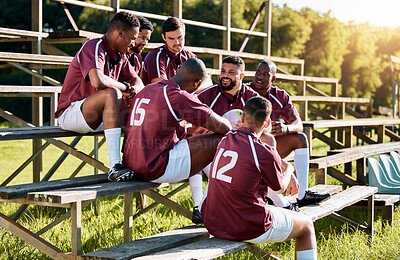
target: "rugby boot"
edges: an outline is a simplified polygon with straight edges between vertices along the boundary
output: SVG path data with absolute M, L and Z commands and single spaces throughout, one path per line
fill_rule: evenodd
M 203 224 L 203 218 L 198 208 L 198 206 L 196 206 L 193 208 L 192 221 L 193 223 L 198 224 Z
M 324 194 L 318 194 L 318 193 L 307 190 L 304 196 L 301 200 L 297 199 L 297 203 L 299 207 L 301 207 L 312 204 L 316 204 L 321 202 L 327 199 L 331 198 L 331 194 L 328 193 Z
M 112 182 L 128 181 L 133 179 L 134 175 L 134 173 L 132 169 L 126 168 L 120 163 L 117 164 L 115 164 L 112 168 L 111 167 L 108 173 L 108 180 Z
M 285 209 L 292 210 L 298 212 L 300 211 L 298 207 L 297 203 L 291 203 L 287 206 L 283 207 Z

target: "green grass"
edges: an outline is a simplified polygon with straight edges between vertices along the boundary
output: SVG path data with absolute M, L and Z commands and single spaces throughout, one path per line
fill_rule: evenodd
M 400 259 L 400 211 L 396 208 L 393 224 L 389 226 L 385 224 L 382 229 L 381 214 L 376 214 L 375 230 L 376 229 L 375 239 L 372 243 L 369 237 L 364 233 L 348 226 L 329 217 L 318 220 L 315 224 L 318 245 L 319 259 Z M 95 216 L 93 204 L 83 209 L 82 220 L 82 243 L 83 253 L 90 252 L 123 243 L 123 196 L 115 196 L 107 198 L 100 199 L 98 209 L 99 214 Z M 133 238 L 136 239 L 185 226 L 191 224 L 189 220 L 163 206 L 159 206 L 134 220 Z M 0 142 L 0 164 L 2 171 L 0 177 L 0 182 L 4 181 L 19 165 L 31 155 L 32 141 L 8 141 Z M 0 228 L 0 259 L 49 259 L 47 257 L 12 234 Z M 18 222 L 22 225 L 34 232 L 39 230 L 66 212 L 66 209 L 34 206 L 29 206 Z M 64 251 L 70 251 L 70 219 L 67 220 L 40 236 Z M 268 251 L 272 252 L 283 259 L 294 259 L 294 240 L 281 243 L 264 244 L 260 246 Z M 52 179 L 67 178 L 81 162 L 77 159 L 69 156 L 56 172 Z M 43 157 L 43 172 L 46 173 L 62 152 L 53 146 L 49 146 L 45 151 Z M 193 204 L 189 188 L 187 188 L 171 198 L 187 208 L 192 208 Z M 28 183 L 32 181 L 32 169 L 30 165 L 10 184 Z M 21 204 L 5 203 L 0 203 L 0 212 L 8 216 L 12 215 Z M 254 255 L 246 251 L 239 251 L 219 259 L 254 259 Z M 77 145 L 77 149 L 88 152 L 93 148 L 93 137 L 86 137 Z M 346 213 L 366 223 L 366 210 L 350 209 Z M 324 155 L 329 148 L 317 141 L 313 141 L 313 153 Z M 106 147 L 101 147 L 99 156 L 101 161 L 108 163 L 108 159 Z M 86 165 L 78 176 L 93 174 L 93 168 Z M 339 184 L 338 180 L 328 177 L 328 184 Z M 173 187 L 159 189 L 164 194 L 168 193 Z M 310 185 L 314 184 L 314 176 L 310 173 Z M 72 142 L 72 138 L 62 138 L 66 143 Z

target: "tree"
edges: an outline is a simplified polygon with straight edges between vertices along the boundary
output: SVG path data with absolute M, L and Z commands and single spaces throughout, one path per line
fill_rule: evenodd
M 380 77 L 380 73 L 382 69 L 380 65 L 381 59 L 376 56 L 376 45 L 375 47 L 376 37 L 371 33 L 372 29 L 368 23 L 357 25 L 351 22 L 347 27 L 348 32 L 351 36 L 347 48 L 349 53 L 344 56 L 344 60 L 342 66 L 342 74 L 341 83 L 343 87 L 343 91 L 347 96 L 354 97 L 372 97 L 372 93 L 382 84 Z
M 343 57 L 347 52 L 346 48 L 348 39 L 344 24 L 340 22 L 335 18 L 330 17 L 330 13 L 323 14 L 322 16 L 318 13 L 308 8 L 301 12 L 304 17 L 312 23 L 312 32 L 309 39 L 305 44 L 305 49 L 302 57 L 305 61 L 305 74 L 307 75 L 325 77 L 330 77 L 340 79 L 341 77 L 341 66 L 343 61 Z

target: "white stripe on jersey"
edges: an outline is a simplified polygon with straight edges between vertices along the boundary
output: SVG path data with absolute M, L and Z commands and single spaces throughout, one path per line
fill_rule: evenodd
M 253 156 L 255 163 L 256 166 L 259 171 L 260 172 L 261 172 L 260 170 L 258 158 L 256 152 L 253 141 L 252 137 L 249 135 L 248 134 L 249 141 L 251 148 Z
M 101 39 L 97 42 L 95 50 L 95 56 L 96 68 L 99 69 L 100 69 L 98 63 L 98 53 L 99 45 L 102 41 L 102 39 Z
M 202 94 L 204 92 L 217 86 L 219 84 L 215 84 L 211 86 L 206 88 L 207 89 L 202 90 L 198 95 Z
M 160 54 L 161 54 L 162 48 L 160 48 L 158 54 L 157 52 L 156 61 L 156 65 L 158 76 L 158 78 L 162 77 L 160 75 L 159 58 Z
M 271 97 L 280 105 L 281 109 L 283 109 L 283 105 L 282 104 L 274 95 L 270 94 Z
M 280 105 L 281 109 L 283 109 L 283 105 L 282 104 L 275 96 L 270 93 L 270 96 Z M 285 90 L 281 90 L 276 87 L 277 86 L 273 86 L 270 88 L 274 88 L 278 91 L 283 91 Z
M 245 105 L 245 102 L 242 96 L 241 98 L 241 100 L 244 108 Z
M 139 64 L 140 62 L 137 56 L 135 54 L 134 56 L 136 61 L 140 66 L 142 64 Z
M 175 121 L 179 121 L 179 118 L 178 118 L 173 110 L 170 102 L 167 95 L 167 86 L 169 85 L 166 85 L 163 90 L 164 96 L 169 109 L 171 113 L 174 117 L 177 120 Z
M 80 64 L 80 62 L 79 57 L 80 53 L 88 41 L 86 41 L 82 47 L 80 49 L 77 54 L 77 59 Z
M 213 106 L 216 102 L 220 96 L 221 94 L 221 92 L 218 93 L 218 94 L 212 103 L 211 103 L 210 108 L 211 110 Z
M 167 64 L 165 68 L 167 68 L 169 64 L 170 60 L 169 56 L 168 58 L 167 56 Z M 160 77 L 160 76 L 159 75 L 159 77 Z

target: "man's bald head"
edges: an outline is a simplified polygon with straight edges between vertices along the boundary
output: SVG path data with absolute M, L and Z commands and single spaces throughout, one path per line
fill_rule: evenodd
M 184 62 L 181 67 L 176 74 L 171 80 L 176 82 L 184 89 L 191 93 L 196 90 L 201 80 L 202 80 L 207 76 L 206 67 L 203 61 L 197 58 L 190 58 Z
M 259 65 L 264 64 L 268 66 L 270 70 L 270 74 L 271 72 L 272 76 L 275 76 L 277 71 L 277 67 L 275 63 L 269 60 L 264 60 L 260 62 L 258 66 L 261 66 Z

